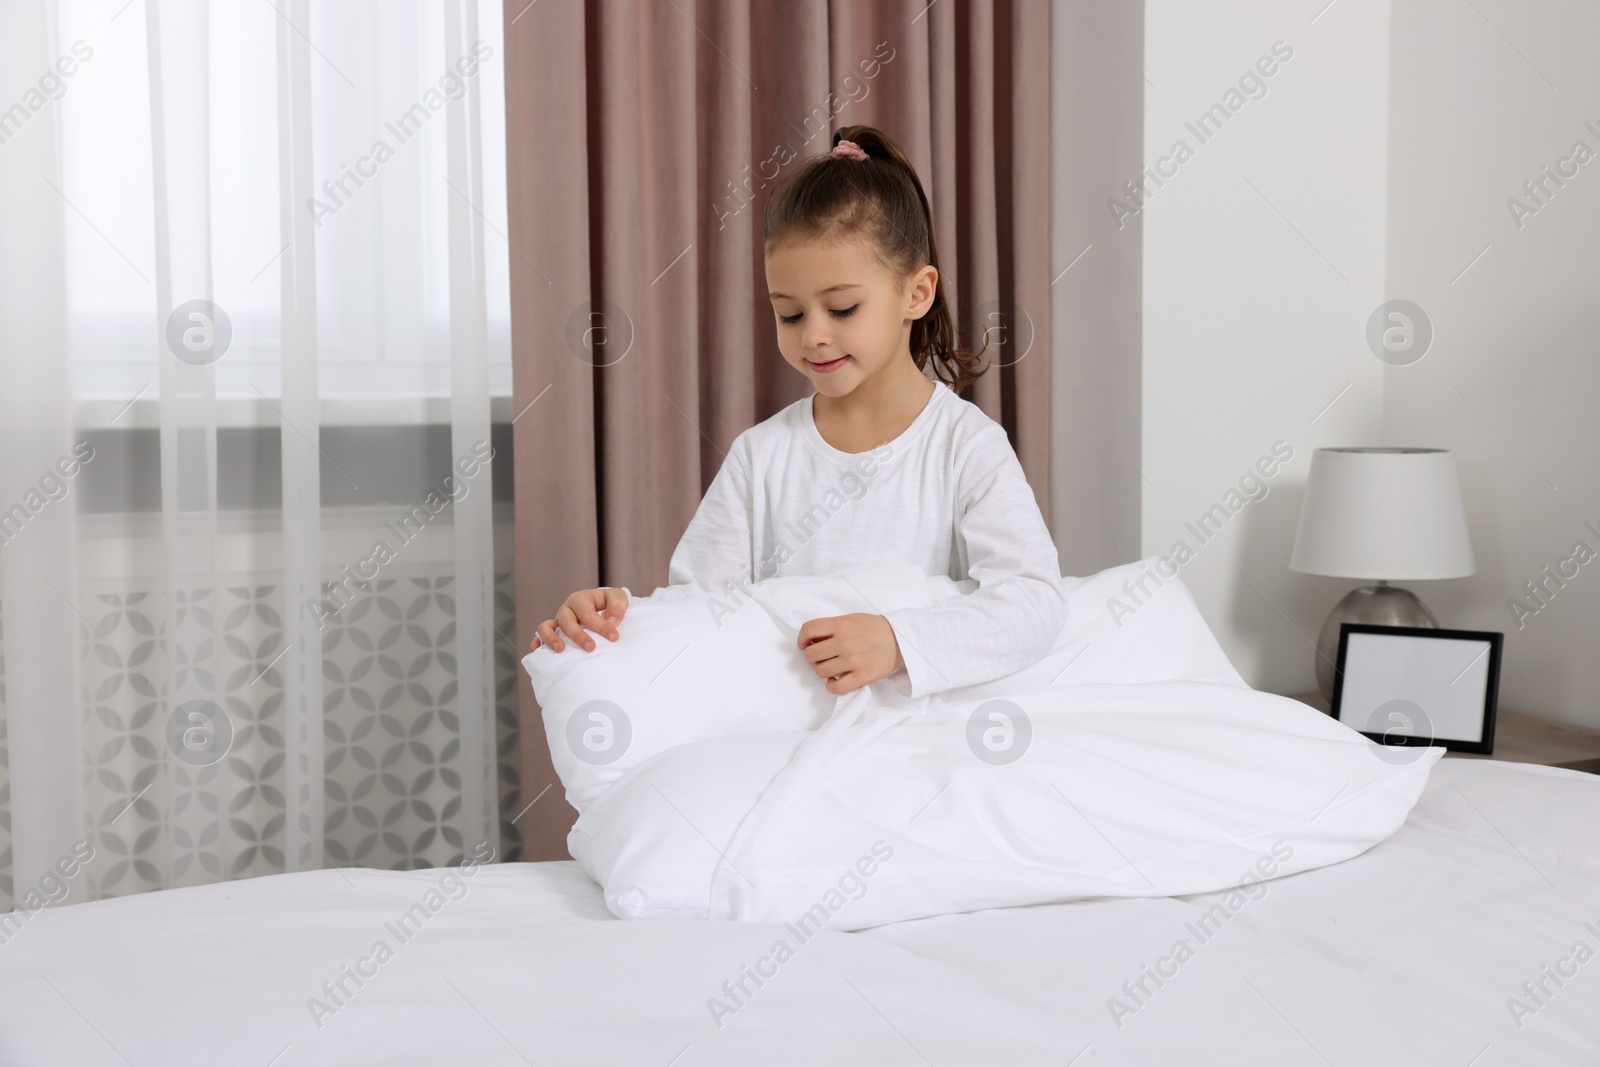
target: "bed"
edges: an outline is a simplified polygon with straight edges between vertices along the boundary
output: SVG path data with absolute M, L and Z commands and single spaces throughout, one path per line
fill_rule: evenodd
M 613 918 L 594 883 L 571 861 L 396 872 L 351 868 L 284 874 L 45 909 L 0 948 L 0 1062 L 8 1065 L 621 1064 L 655 1065 L 832 1063 L 897 1064 L 1417 1065 L 1559 1067 L 1600 1062 L 1600 777 L 1574 771 L 1489 760 L 1444 760 L 1435 765 L 1421 798 L 1398 832 L 1351 860 L 1263 882 L 1263 894 L 1230 908 L 1226 894 L 1087 900 L 932 917 L 853 932 L 821 931 L 802 942 L 780 924 Z M 770 953 L 778 939 L 793 943 L 782 960 Z

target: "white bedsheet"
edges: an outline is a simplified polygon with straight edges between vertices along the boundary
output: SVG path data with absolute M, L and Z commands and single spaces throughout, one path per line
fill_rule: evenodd
M 1129 1054 L 1184 1067 L 1260 1065 L 1507 1067 L 1594 1067 L 1600 1063 L 1600 955 L 1581 964 L 1536 1006 L 1522 990 L 1581 941 L 1600 953 L 1600 776 L 1507 762 L 1445 759 L 1435 765 L 1422 798 L 1398 833 L 1349 861 L 1267 882 L 1267 894 L 1241 907 L 1202 943 L 1187 926 L 1225 893 L 1014 908 L 900 923 L 864 932 L 986 979 L 1024 1002 L 1045 1006 L 1084 1026 L 1103 1024 L 1124 1039 Z M 1196 945 L 1194 954 L 1138 1005 L 1121 988 L 1171 951 L 1179 938 Z M 1115 1022 L 1108 1001 L 1115 995 L 1137 1010 Z M 1536 1008 L 1515 1018 L 1507 1003 L 1514 996 Z
M 444 872 L 314 871 L 158 892 L 43 910 L 0 951 L 0 1065 L 106 1067 L 425 1065 L 429 1067 L 624 1064 L 646 1067 L 773 1064 L 978 1064 L 1059 1065 L 1089 1044 L 1090 1036 L 1056 1013 L 990 990 L 985 981 L 878 940 L 825 930 L 803 944 L 778 925 L 686 920 L 617 920 L 605 907 L 598 887 L 572 862 L 482 865 L 462 897 L 444 904 L 404 943 L 386 926 L 422 898 Z M 320 1027 L 307 1002 L 381 940 L 397 947 Z M 736 1006 L 722 984 L 736 981 L 783 937 L 795 950 L 766 983 Z M 715 996 L 736 1010 L 718 1026 L 707 1001 Z M 1078 1067 L 1129 1061 L 1085 1055 Z
M 1600 957 L 1581 962 L 1518 1027 L 1506 1003 L 1581 942 L 1600 951 L 1600 777 L 1484 760 L 1437 763 L 1421 799 L 1399 832 L 1353 859 L 1265 883 L 1267 893 L 1240 906 L 1202 943 L 1186 925 L 1227 894 L 1086 901 L 935 917 L 850 933 L 825 931 L 795 949 L 719 1028 L 706 1003 L 759 959 L 785 931 L 781 925 L 612 918 L 596 886 L 572 862 L 484 866 L 404 944 L 384 927 L 438 886 L 442 871 L 320 870 L 46 909 L 0 950 L 0 1064 L 273 1064 L 788 1064 L 950 1064 L 1381 1065 L 1589 1067 L 1600 1062 Z M 382 938 L 399 947 L 319 1028 L 306 1002 Z M 1198 947 L 1139 1005 L 1121 990 L 1185 937 Z M 1106 1002 L 1115 995 L 1137 1009 L 1117 1022 Z

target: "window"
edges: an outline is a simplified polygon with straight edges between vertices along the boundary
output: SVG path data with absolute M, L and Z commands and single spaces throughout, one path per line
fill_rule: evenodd
M 253 4 L 222 3 L 161 13 L 159 86 L 150 84 L 151 37 L 143 0 L 107 16 L 106 8 L 63 4 L 58 10 L 59 53 L 82 57 L 59 96 L 70 349 L 83 426 L 154 426 L 164 323 L 157 322 L 157 182 L 167 189 L 172 306 L 207 297 L 227 315 L 232 341 L 214 369 L 217 421 L 224 426 L 277 423 L 269 402 L 280 391 L 280 262 L 285 250 L 279 192 L 278 40 L 280 33 L 304 34 L 311 43 L 312 174 L 322 196 L 292 209 L 314 215 L 320 394 L 326 424 L 447 422 L 451 379 L 449 210 L 456 198 L 482 221 L 491 394 L 510 398 L 509 260 L 506 239 L 503 48 L 498 4 L 483 4 L 474 41 L 459 41 L 450 56 L 471 53 L 466 73 L 448 58 L 443 6 L 432 2 L 312 4 L 307 26 L 289 26 L 287 0 Z M 476 122 L 483 166 L 478 181 L 448 181 L 446 101 L 459 98 Z M 152 91 L 162 93 L 165 122 L 153 129 Z

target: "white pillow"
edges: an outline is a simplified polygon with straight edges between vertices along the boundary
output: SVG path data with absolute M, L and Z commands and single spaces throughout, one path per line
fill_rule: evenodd
M 597 635 L 592 653 L 569 641 L 559 654 L 543 645 L 523 658 L 539 703 L 554 767 L 574 808 L 582 813 L 626 772 L 660 752 L 692 741 L 744 732 L 810 731 L 822 726 L 838 702 L 795 644 L 799 627 L 809 619 L 860 612 L 882 613 L 902 607 L 926 606 L 942 595 L 955 595 L 959 586 L 946 577 L 930 580 L 914 563 L 898 562 L 852 567 L 824 577 L 776 577 L 751 585 L 753 599 L 704 589 L 655 601 L 650 597 L 631 599 L 615 643 Z
M 990 682 L 949 689 L 933 697 L 942 704 L 955 704 L 1002 694 L 1034 691 L 1070 685 L 1165 682 L 1177 680 L 1202 681 L 1249 689 L 1223 651 L 1183 581 L 1164 564 L 1158 554 L 1141 560 L 1109 568 L 1090 576 L 1062 578 L 1069 608 L 1067 619 L 1051 650 L 1033 665 Z
M 640 761 L 576 822 L 567 842 L 574 858 L 603 888 L 607 907 L 617 916 L 728 919 L 852 930 L 946 913 L 1104 896 L 1182 896 L 1321 867 L 1356 855 L 1395 832 L 1413 805 L 1442 749 L 1426 749 L 1405 765 L 1374 759 L 1360 735 L 1297 701 L 1251 690 L 1238 678 L 1175 574 L 1155 586 L 1155 558 L 1067 581 L 1073 618 L 1042 663 L 998 680 L 901 703 L 890 686 L 840 696 L 831 719 L 816 730 L 773 727 L 695 740 Z M 757 599 L 786 625 L 844 609 L 818 578 L 761 590 Z M 879 861 L 869 892 L 842 895 L 842 878 L 869 850 Z M 959 590 L 958 583 L 928 578 L 921 586 L 934 598 Z M 1136 600 L 1123 585 L 1144 577 L 1146 587 Z M 1004 729 L 1006 745 L 996 750 L 989 737 Z M 1133 613 L 1117 619 L 1118 599 Z

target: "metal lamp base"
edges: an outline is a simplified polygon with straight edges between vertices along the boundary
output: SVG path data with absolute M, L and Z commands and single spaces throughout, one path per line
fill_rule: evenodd
M 1354 589 L 1335 606 L 1323 625 L 1317 643 L 1316 676 L 1319 690 L 1331 708 L 1336 669 L 1341 622 L 1389 626 L 1425 628 L 1438 628 L 1438 621 L 1416 595 L 1405 589 L 1391 586 L 1381 581 L 1376 584 Z

